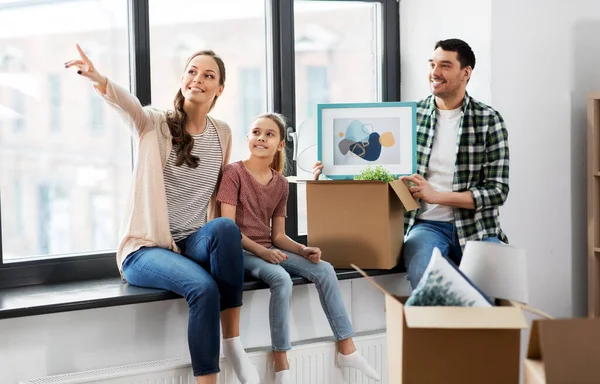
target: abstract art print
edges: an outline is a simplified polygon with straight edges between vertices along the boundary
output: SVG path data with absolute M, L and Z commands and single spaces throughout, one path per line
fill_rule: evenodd
M 386 102 L 380 103 L 318 104 L 318 139 L 317 148 L 319 160 L 323 162 L 324 168 L 323 175 L 333 179 L 351 179 L 365 168 L 369 166 L 380 165 L 395 175 L 406 175 L 414 173 L 416 169 L 415 155 L 416 145 L 416 104 L 407 102 Z
M 395 132 L 400 125 L 400 118 L 388 117 L 390 118 L 357 118 L 353 119 L 343 118 L 335 118 L 333 122 L 334 126 L 334 142 L 336 149 L 334 152 L 334 165 L 364 165 L 365 161 L 376 164 L 381 163 L 393 164 L 401 162 L 399 135 Z M 388 149 L 382 151 L 383 147 Z

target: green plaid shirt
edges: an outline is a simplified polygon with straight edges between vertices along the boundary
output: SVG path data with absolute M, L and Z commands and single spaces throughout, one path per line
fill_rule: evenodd
M 486 237 L 496 237 L 505 242 L 509 241 L 500 226 L 498 209 L 505 201 L 509 192 L 509 158 L 508 135 L 503 119 L 499 113 L 490 107 L 472 98 L 467 93 L 462 106 L 462 115 L 457 138 L 458 149 L 454 171 L 453 192 L 471 191 L 476 209 L 454 208 L 454 220 L 460 244 L 463 249 L 468 240 L 480 240 Z M 433 142 L 436 123 L 436 109 L 433 95 L 417 103 L 417 154 L 417 173 L 426 178 Z M 407 235 L 415 222 L 418 210 L 405 214 L 405 232 Z

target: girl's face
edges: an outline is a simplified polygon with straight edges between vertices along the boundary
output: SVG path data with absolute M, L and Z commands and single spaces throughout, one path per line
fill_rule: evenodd
M 280 135 L 280 128 L 272 119 L 263 117 L 256 120 L 252 123 L 250 131 L 247 136 L 250 150 L 253 156 L 263 158 L 273 158 L 277 152 L 282 150 L 285 144 Z
M 212 103 L 215 97 L 220 96 L 223 91 L 224 86 L 220 85 L 220 72 L 217 63 L 212 57 L 205 55 L 198 55 L 191 60 L 181 78 L 181 91 L 186 101 L 201 104 Z

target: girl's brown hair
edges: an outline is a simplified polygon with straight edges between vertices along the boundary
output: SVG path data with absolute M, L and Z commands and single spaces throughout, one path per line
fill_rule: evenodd
M 277 113 L 265 113 L 255 118 L 255 120 L 262 118 L 266 118 L 272 120 L 278 126 L 279 130 L 279 134 L 280 140 L 284 141 L 286 132 L 287 124 L 285 117 L 281 114 Z M 271 168 L 282 174 L 285 172 L 286 166 L 286 158 L 285 145 L 282 150 L 275 153 L 273 160 L 270 165 Z
M 172 136 L 172 143 L 176 151 L 177 158 L 175 165 L 180 166 L 185 163 L 191 168 L 197 168 L 199 161 L 199 157 L 192 155 L 192 151 L 194 142 L 192 136 L 186 132 L 185 127 L 188 117 L 183 108 L 185 99 L 180 88 L 174 99 L 174 109 L 167 113 L 166 121 Z M 224 86 L 226 78 L 226 69 L 223 61 L 213 50 L 202 50 L 196 52 L 190 56 L 186 62 L 184 69 L 185 70 L 193 58 L 203 55 L 212 57 L 215 61 L 219 69 L 219 82 L 221 86 Z M 216 103 L 218 96 L 215 96 L 209 109 L 210 112 Z

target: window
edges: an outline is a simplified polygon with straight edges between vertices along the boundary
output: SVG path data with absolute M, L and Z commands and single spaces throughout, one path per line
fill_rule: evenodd
M 91 244 L 94 249 L 101 249 L 105 248 L 110 244 L 116 244 L 117 241 L 114 223 L 113 202 L 112 196 L 108 194 L 93 192 L 90 197 L 90 214 Z
M 102 99 L 93 88 L 90 88 L 89 97 L 90 115 L 90 119 L 89 124 L 92 136 L 101 136 L 104 132 L 105 124 L 104 117 L 104 113 L 105 103 Z
M 232 162 L 247 157 L 246 132 L 253 117 L 268 110 L 283 113 L 298 135 L 296 161 L 292 156 L 292 141 L 286 142 L 290 161 L 287 174 L 307 175 L 316 158 L 316 107 L 319 103 L 399 100 L 399 6 L 397 0 L 322 1 L 312 0 L 135 0 L 56 0 L 49 2 L 25 0 L 0 1 L 0 202 L 1 220 L 0 287 L 83 278 L 118 276 L 114 253 L 119 239 L 117 233 L 132 176 L 132 144 L 127 128 L 88 83 L 72 71 L 63 70 L 64 61 L 77 58 L 75 43 L 79 43 L 100 71 L 122 86 L 131 88 L 144 105 L 171 109 L 186 59 L 197 50 L 212 49 L 223 58 L 227 69 L 225 89 L 211 114 L 228 122 L 233 132 Z M 305 198 L 301 188 L 290 187 L 286 228 L 290 236 L 302 241 L 306 230 Z
M 100 71 L 125 87 L 129 85 L 128 12 L 126 2 L 119 0 L 104 0 L 60 1 L 48 2 L 14 1 L 0 7 L 0 57 L 11 57 L 3 64 L 0 60 L 0 87 L 9 94 L 0 109 L 0 115 L 10 118 L 12 129 L 2 131 L 0 146 L 0 189 L 2 249 L 2 264 L 12 264 L 56 257 L 91 255 L 116 249 L 115 236 L 92 238 L 87 197 L 91 191 L 102 190 L 115 205 L 115 211 L 123 211 L 131 176 L 131 144 L 128 131 L 117 118 L 98 123 L 106 127 L 106 134 L 101 139 L 90 137 L 90 126 L 100 120 L 89 107 L 92 91 L 98 103 L 105 103 L 94 91 L 89 81 L 64 68 L 65 61 L 77 58 L 76 42 L 87 52 L 86 42 L 90 44 L 90 57 Z M 117 228 L 119 218 L 109 214 L 111 228 Z M 111 48 L 109 52 L 100 52 L 95 41 Z
M 316 113 L 318 103 L 341 102 L 374 102 L 382 100 L 380 69 L 382 65 L 381 16 L 380 4 L 371 2 L 315 1 L 295 1 L 295 49 L 296 115 L 298 140 L 297 175 L 310 178 L 312 166 L 317 159 Z M 298 234 L 306 234 L 306 203 L 305 186 L 297 185 Z
M 306 110 L 310 114 L 313 109 L 319 104 L 329 103 L 329 89 L 330 85 L 328 79 L 328 68 L 325 66 L 312 66 L 310 65 L 306 67 L 307 72 L 306 76 L 307 82 L 306 86 L 307 92 L 307 97 Z
M 13 199 L 11 200 L 15 203 L 11 206 L 14 210 L 13 216 L 14 218 L 13 230 L 13 234 L 18 236 L 21 235 L 24 227 L 24 222 L 23 218 L 24 214 L 23 199 L 23 192 L 22 183 L 20 179 L 14 179 Z
M 39 217 L 37 218 L 38 232 L 38 248 L 41 255 L 68 253 L 73 236 L 71 227 L 70 202 L 66 190 L 58 186 L 47 184 L 42 184 L 38 186 L 38 191 L 39 207 L 38 205 Z
M 59 132 L 61 128 L 61 102 L 62 104 L 61 95 L 62 89 L 61 91 L 60 75 L 56 74 L 50 74 L 48 78 L 48 88 L 47 93 L 49 96 L 49 104 L 50 114 L 49 119 L 50 131 L 54 133 Z
M 226 79 L 224 92 L 219 98 L 211 114 L 226 121 L 232 129 L 232 142 L 231 161 L 243 159 L 247 152 L 247 143 L 245 137 L 248 121 L 248 113 L 263 112 L 262 100 L 267 100 L 267 83 L 263 74 L 267 74 L 266 57 L 268 39 L 265 28 L 266 10 L 264 0 L 174 0 L 167 2 L 163 0 L 149 0 L 150 22 L 151 80 L 152 105 L 162 108 L 173 108 L 173 99 L 180 86 L 180 78 L 185 66 L 186 59 L 198 50 L 211 49 L 223 59 L 226 67 Z M 249 91 L 254 93 L 253 97 L 243 100 L 250 103 L 240 109 L 239 100 L 245 97 Z M 252 68 L 248 73 L 246 68 Z
M 255 117 L 260 114 L 266 111 L 263 101 L 263 95 L 256 92 L 264 82 L 262 79 L 262 74 L 260 68 L 242 68 L 240 72 L 240 88 L 239 109 L 242 115 L 241 121 L 246 130 L 242 131 L 241 137 L 245 138 L 247 130 Z
M 50 241 L 48 231 L 48 226 L 50 222 L 51 213 L 50 210 L 50 188 L 46 185 L 40 185 L 38 188 L 38 197 L 39 205 L 38 207 L 39 215 L 37 223 L 38 229 L 38 240 L 39 244 L 37 248 L 39 249 L 41 253 L 49 253 L 49 243 Z
M 22 91 L 18 89 L 11 89 L 11 105 L 12 109 L 15 114 L 13 121 L 13 133 L 21 133 L 25 130 L 26 124 L 25 98 Z
M 0 121 L 4 120 L 10 123 L 13 133 L 19 133 L 25 130 L 26 124 L 26 96 L 28 91 L 24 86 L 26 83 L 25 74 L 26 68 L 23 51 L 9 42 L 0 46 L 0 85 L 3 89 L 0 95 L 2 102 L 0 106 Z

